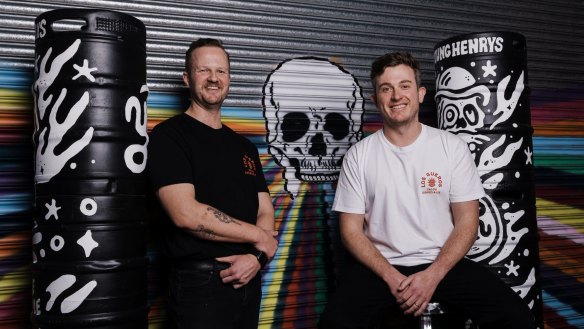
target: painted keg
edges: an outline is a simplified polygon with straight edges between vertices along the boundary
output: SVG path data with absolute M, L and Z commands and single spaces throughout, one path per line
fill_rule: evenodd
M 485 265 L 497 275 L 526 301 L 541 325 L 542 321 L 542 304 L 539 277 L 539 258 L 534 179 L 532 133 L 528 79 L 526 41 L 521 34 L 510 32 L 486 32 L 456 36 L 438 43 L 434 49 L 434 58 L 436 78 L 436 92 L 435 97 L 439 128 L 452 132 L 466 141 L 477 166 L 486 194 L 480 201 L 480 224 L 477 241 L 472 247 L 467 257 Z
M 109 11 L 82 9 L 59 9 L 40 14 L 35 21 L 36 33 L 34 79 L 33 85 L 35 129 L 33 137 L 35 156 L 35 200 L 33 220 L 33 304 L 32 321 L 35 328 L 147 328 L 147 267 L 145 230 L 146 184 L 144 174 L 148 144 L 146 102 L 148 91 L 146 84 L 146 33 L 144 23 L 130 15 Z

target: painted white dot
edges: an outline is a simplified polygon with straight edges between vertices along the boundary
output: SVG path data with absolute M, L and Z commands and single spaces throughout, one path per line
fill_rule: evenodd
M 75 163 L 71 163 L 70 166 L 71 169 L 75 169 L 77 166 L 77 164 Z
M 519 127 L 518 126 L 518 124 L 514 123 L 511 125 L 515 128 Z
M 529 250 L 527 249 L 525 249 L 523 254 L 525 255 L 523 256 L 528 256 L 529 254 Z
M 494 80 L 493 80 L 488 81 L 492 84 L 493 82 L 494 84 Z
M 476 145 L 474 144 L 469 144 L 468 146 L 471 151 L 477 150 L 476 149 Z
M 83 199 L 80 205 L 80 210 L 84 215 L 88 216 L 92 216 L 96 214 L 97 210 L 97 204 L 94 199 L 86 198 L 84 199 Z
M 515 173 L 515 177 L 518 178 L 521 176 L 519 171 L 518 171 Z
M 50 245 L 52 250 L 56 251 L 60 251 L 63 247 L 65 243 L 64 239 L 61 236 L 57 235 L 51 239 Z
M 506 202 L 502 204 L 502 209 L 508 209 L 509 207 L 509 203 Z
M 95 160 L 91 160 L 91 163 L 94 164 L 97 162 Z
M 45 251 L 46 250 L 42 249 L 40 251 L 40 255 L 43 259 L 45 256 Z
M 471 62 L 470 66 L 471 64 L 471 67 L 475 67 L 476 65 L 476 63 L 475 62 Z

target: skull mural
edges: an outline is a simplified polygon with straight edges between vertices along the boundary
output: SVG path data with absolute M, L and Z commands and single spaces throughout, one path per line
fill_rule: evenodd
M 361 122 L 364 111 L 362 91 L 355 77 L 336 64 L 326 59 L 311 57 L 284 60 L 268 77 L 263 90 L 264 116 L 266 120 L 268 151 L 279 165 L 284 168 L 285 189 L 293 198 L 298 195 L 300 182 L 327 182 L 337 180 L 343 157 L 351 145 L 362 138 Z

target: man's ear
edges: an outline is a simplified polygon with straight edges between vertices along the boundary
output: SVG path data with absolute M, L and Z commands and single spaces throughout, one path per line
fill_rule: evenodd
M 419 87 L 418 90 L 419 103 L 423 103 L 424 97 L 426 93 L 426 88 L 422 86 L 423 87 Z
M 182 75 L 183 80 L 184 84 L 188 87 L 190 87 L 189 80 L 189 76 L 187 72 L 185 70 Z
M 376 94 L 375 93 L 370 96 L 371 98 L 372 103 L 376 106 L 377 106 Z

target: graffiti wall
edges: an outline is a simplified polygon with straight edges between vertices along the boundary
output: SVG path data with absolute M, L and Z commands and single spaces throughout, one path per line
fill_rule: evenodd
M 375 57 L 389 51 L 408 50 L 421 60 L 423 81 L 430 94 L 421 110 L 422 121 L 438 127 L 433 47 L 439 42 L 456 35 L 496 30 L 522 33 L 527 41 L 527 65 L 533 132 L 532 150 L 540 256 L 541 294 L 545 329 L 584 327 L 584 190 L 584 83 L 584 24 L 580 16 L 584 3 L 568 1 L 519 3 L 503 1 L 417 1 L 388 4 L 365 1 L 340 1 L 280 2 L 203 0 L 195 2 L 171 1 L 23 1 L 8 0 L 0 2 L 0 328 L 28 328 L 33 305 L 31 273 L 34 187 L 33 104 L 35 18 L 48 10 L 67 7 L 108 9 L 130 14 L 144 22 L 147 30 L 146 54 L 148 97 L 148 131 L 161 121 L 184 110 L 189 100 L 181 78 L 187 44 L 199 37 L 222 38 L 232 59 L 232 86 L 223 110 L 224 123 L 257 144 L 276 212 L 279 246 L 276 257 L 263 272 L 263 299 L 260 320 L 260 328 L 313 328 L 343 265 L 344 257 L 338 238 L 337 217 L 330 209 L 340 160 L 350 145 L 380 128 L 380 120 L 370 99 L 369 65 Z M 165 264 L 156 245 L 156 209 L 146 216 L 149 223 L 148 266 L 149 328 L 164 328 Z M 483 73 L 502 71 L 487 68 Z

